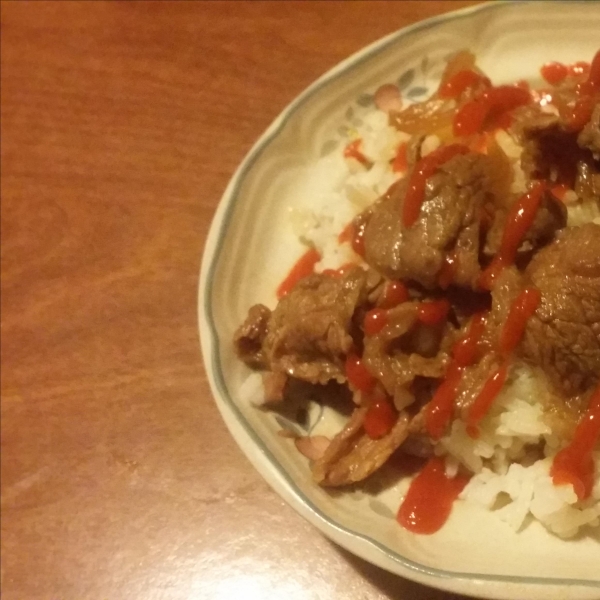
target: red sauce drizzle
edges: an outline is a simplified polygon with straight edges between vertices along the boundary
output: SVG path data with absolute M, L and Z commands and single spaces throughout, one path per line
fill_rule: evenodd
M 488 89 L 480 96 L 464 104 L 456 113 L 453 123 L 453 132 L 456 137 L 472 135 L 481 131 L 487 126 L 502 120 L 502 115 L 520 106 L 527 104 L 531 101 L 531 95 L 528 90 L 518 86 L 505 85 Z
M 553 196 L 564 202 L 565 196 L 570 189 L 566 184 L 559 183 L 552 186 L 550 190 Z
M 409 227 L 413 225 L 418 218 L 424 198 L 427 179 L 433 175 L 439 167 L 458 154 L 466 154 L 469 150 L 466 146 L 459 144 L 452 144 L 437 149 L 419 161 L 415 167 L 414 171 L 410 178 L 403 205 L 402 220 L 405 227 Z
M 443 381 L 437 389 L 434 395 L 426 407 L 425 418 L 425 426 L 430 436 L 435 440 L 441 438 L 452 417 L 453 409 L 457 394 L 462 374 L 462 370 L 455 364 L 451 364 Z
M 371 336 L 378 334 L 386 325 L 388 320 L 386 310 L 376 308 L 367 312 L 364 318 L 363 325 L 363 330 L 366 336 Z
M 491 86 L 491 82 L 489 78 L 474 71 L 469 69 L 460 71 L 441 84 L 438 92 L 439 98 L 449 99 L 458 97 L 468 88 L 480 85 Z
M 276 291 L 277 298 L 280 299 L 284 296 L 301 280 L 314 272 L 314 267 L 321 258 L 318 252 L 313 247 L 305 252 L 291 269 L 289 273 L 283 281 L 278 287 Z
M 385 285 L 383 293 L 378 303 L 379 308 L 388 309 L 393 308 L 405 302 L 409 299 L 409 294 L 405 285 L 399 280 L 390 281 Z
M 559 62 L 551 62 L 545 64 L 541 67 L 540 72 L 542 76 L 546 81 L 552 85 L 556 85 L 563 81 L 569 73 L 569 67 Z
M 509 354 L 514 350 L 521 340 L 525 330 L 528 319 L 536 312 L 541 300 L 541 293 L 536 287 L 528 287 L 523 290 L 512 304 L 506 321 L 501 332 L 500 339 L 500 350 L 505 356 Z
M 398 148 L 395 156 L 392 162 L 392 168 L 393 172 L 397 173 L 406 171 L 408 167 L 407 150 L 407 143 L 401 143 Z
M 450 303 L 445 299 L 426 302 L 423 302 L 418 305 L 417 313 L 417 317 L 419 321 L 427 325 L 436 325 L 444 321 L 447 317 L 450 307 Z
M 371 401 L 364 418 L 363 426 L 368 436 L 372 439 L 378 439 L 388 434 L 396 423 L 398 417 L 398 413 L 388 397 L 382 392 L 376 388 L 372 395 Z
M 345 371 L 347 379 L 352 387 L 364 393 L 369 393 L 374 387 L 376 380 L 367 369 L 360 358 L 354 354 L 349 354 L 345 363 Z
M 594 62 L 598 60 L 598 52 L 591 64 L 584 61 L 580 61 L 567 65 L 557 62 L 551 62 L 546 64 L 541 67 L 540 72 L 543 78 L 550 84 L 554 86 L 558 85 L 568 76 L 577 77 L 588 76 L 587 81 L 583 82 L 583 86 L 579 85 L 577 89 L 586 93 L 590 93 L 595 81 L 600 81 L 600 73 L 596 70 L 594 75 L 590 77 L 591 73 L 594 72 Z M 600 69 L 597 63 L 595 69 Z
M 457 112 L 453 121 L 453 134 L 457 137 L 472 135 L 482 131 L 485 120 L 488 113 L 488 108 L 485 102 L 480 99 L 475 99 L 463 105 Z
M 595 99 L 591 96 L 583 96 L 576 101 L 570 112 L 566 115 L 568 128 L 574 131 L 579 131 L 589 122 L 595 105 Z
M 397 520 L 405 529 L 418 534 L 431 534 L 439 530 L 449 517 L 454 502 L 468 482 L 468 478 L 461 475 L 451 479 L 446 476 L 443 458 L 435 457 L 429 460 L 425 467 L 413 480 L 406 496 L 398 511 Z
M 511 206 L 506 221 L 499 251 L 490 264 L 480 276 L 479 285 L 484 289 L 491 290 L 494 282 L 497 277 L 504 268 L 514 263 L 518 249 L 526 233 L 533 223 L 541 202 L 542 194 L 545 188 L 544 182 L 535 182 L 529 191 Z
M 467 418 L 467 433 L 473 438 L 477 438 L 479 434 L 477 427 L 480 422 L 485 416 L 505 383 L 508 371 L 508 365 L 505 363 L 487 380 L 473 403 L 469 408 Z
M 452 349 L 452 355 L 454 360 L 459 367 L 465 367 L 474 364 L 477 358 L 478 351 L 480 342 L 486 326 L 486 313 L 482 312 L 474 314 L 470 323 L 469 329 L 466 335 L 455 343 Z
M 550 472 L 554 485 L 572 484 L 577 497 L 582 500 L 590 496 L 594 483 L 594 465 L 592 453 L 600 437 L 600 384 L 591 395 L 588 409 L 578 424 L 573 438 L 570 444 L 559 452 L 555 457 Z
M 447 371 L 445 378 L 436 391 L 433 397 L 427 406 L 425 414 L 425 426 L 430 436 L 434 439 L 439 439 L 446 429 L 451 419 L 463 368 L 474 363 L 477 359 L 479 346 L 485 327 L 486 313 L 478 313 L 472 318 L 467 334 L 455 343 L 452 349 L 452 361 Z
M 513 85 L 505 85 L 495 87 L 485 91 L 482 96 L 484 102 L 486 102 L 490 116 L 496 116 L 502 113 L 508 112 L 531 101 L 531 96 L 528 90 L 522 87 Z
M 578 131 L 590 120 L 593 109 L 597 101 L 596 95 L 600 93 L 600 50 L 595 55 L 589 68 L 589 70 L 585 68 L 586 63 L 575 63 L 580 66 L 573 69 L 581 69 L 582 73 L 588 72 L 587 80 L 578 83 L 575 88 L 578 98 L 573 107 L 560 107 L 561 116 L 567 121 L 567 126 L 574 131 Z
M 511 114 L 508 112 L 502 112 L 490 118 L 486 128 L 491 131 L 504 130 L 508 129 L 511 125 L 513 121 Z
M 360 150 L 362 139 L 357 139 L 347 145 L 344 150 L 344 158 L 353 158 L 366 167 L 370 167 L 371 163 L 364 155 Z
M 355 232 L 354 222 L 352 221 L 348 223 L 338 236 L 338 243 L 343 244 L 341 243 L 350 242 L 354 236 Z

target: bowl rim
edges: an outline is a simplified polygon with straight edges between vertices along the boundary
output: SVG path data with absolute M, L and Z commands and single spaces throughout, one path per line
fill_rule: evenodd
M 211 301 L 215 272 L 219 258 L 223 239 L 227 231 L 244 178 L 286 124 L 317 92 L 349 71 L 406 36 L 435 27 L 442 23 L 467 19 L 479 13 L 499 11 L 515 5 L 530 4 L 525 0 L 492 0 L 484 3 L 440 14 L 399 29 L 362 48 L 337 64 L 302 91 L 283 109 L 249 150 L 230 180 L 217 206 L 203 250 L 198 293 L 198 313 L 201 348 L 207 377 L 217 406 L 230 432 L 246 456 L 274 490 L 301 515 L 328 537 L 352 553 L 389 571 L 440 589 L 487 598 L 509 598 L 508 591 L 538 586 L 539 598 L 545 598 L 544 592 L 550 587 L 557 591 L 576 588 L 584 592 L 600 588 L 600 581 L 573 579 L 459 572 L 429 567 L 408 559 L 377 540 L 339 524 L 307 498 L 251 426 L 229 394 L 219 359 L 220 344 L 213 314 Z M 552 0 L 534 4 L 574 4 L 572 0 Z M 477 587 L 470 590 L 464 586 L 477 583 Z M 576 0 L 576 4 L 585 4 L 587 0 Z

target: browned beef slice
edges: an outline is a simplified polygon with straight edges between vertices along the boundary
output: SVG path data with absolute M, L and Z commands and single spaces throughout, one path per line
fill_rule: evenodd
M 579 135 L 577 140 L 579 145 L 590 150 L 596 155 L 600 155 L 600 102 L 598 102 L 594 108 L 590 122 L 586 125 Z
M 479 263 L 480 233 L 480 227 L 478 223 L 474 222 L 465 227 L 459 234 L 454 250 L 454 257 L 456 268 L 453 279 L 453 283 L 458 286 L 468 288 L 475 288 L 481 271 L 481 267 Z
M 341 383 L 345 381 L 343 365 L 345 357 L 354 343 L 350 331 L 352 316 L 357 305 L 364 302 L 368 293 L 367 274 L 363 269 L 357 267 L 350 270 L 342 277 L 326 274 L 316 274 L 303 279 L 285 296 L 281 299 L 271 316 L 263 346 L 269 368 L 308 382 L 322 384 L 334 379 Z
M 373 209 L 365 229 L 365 259 L 372 267 L 392 279 L 406 279 L 413 280 L 428 288 L 436 288 L 438 275 L 448 252 L 453 249 L 463 231 L 470 230 L 462 240 L 461 248 L 470 255 L 477 256 L 474 240 L 478 238 L 478 210 L 487 199 L 487 157 L 477 154 L 467 154 L 454 157 L 439 169 L 437 173 L 428 180 L 424 201 L 419 218 L 411 227 L 405 228 L 400 220 L 407 185 L 398 185 L 378 202 Z M 463 279 L 476 279 L 476 274 L 463 275 Z
M 499 276 L 492 293 L 492 304 L 491 309 L 487 314 L 485 329 L 479 343 L 482 350 L 482 355 L 476 363 L 463 369 L 457 397 L 454 404 L 455 415 L 459 417 L 465 417 L 467 409 L 473 402 L 490 376 L 498 367 L 501 362 L 502 358 L 495 350 L 497 348 L 500 331 L 507 318 L 511 305 L 521 290 L 523 277 L 513 266 L 504 270 Z M 424 404 L 411 421 L 409 428 L 410 434 L 427 434 L 426 425 L 427 404 Z M 470 321 L 465 321 L 461 330 L 456 332 L 454 336 L 447 335 L 447 340 L 460 339 L 466 335 L 470 327 Z M 442 361 L 440 372 L 436 375 L 432 373 L 431 377 L 440 379 L 446 370 Z M 444 353 L 440 351 L 438 358 L 443 357 Z M 445 344 L 446 348 L 452 344 Z
M 258 369 L 267 367 L 266 357 L 263 350 L 263 343 L 266 336 L 268 323 L 272 312 L 265 306 L 260 303 L 251 307 L 244 322 L 237 330 L 234 335 L 234 345 L 239 358 L 249 366 Z
M 358 408 L 354 412 L 344 429 L 337 434 L 328 447 L 322 457 L 315 462 L 312 469 L 313 477 L 317 483 L 326 486 L 337 486 L 346 485 L 363 480 L 382 466 L 396 449 L 405 441 L 408 433 L 408 418 L 405 414 L 400 415 L 397 422 L 387 435 L 377 440 L 372 439 L 365 433 L 362 426 L 367 408 Z
M 589 151 L 582 149 L 577 142 L 578 132 L 568 129 L 558 115 L 543 113 L 538 105 L 529 105 L 515 111 L 513 130 L 523 145 L 521 164 L 524 171 L 531 178 L 552 179 L 560 175 L 560 179 L 572 186 L 575 179 L 578 162 L 589 157 Z
M 524 274 L 538 287 L 542 294 L 541 304 L 534 315 L 529 319 L 521 346 L 521 352 L 525 357 L 541 367 L 559 390 L 568 395 L 582 393 L 600 379 L 600 225 L 588 224 L 581 227 L 571 227 L 561 231 L 555 242 L 538 252 Z
M 540 247 L 552 241 L 556 232 L 566 226 L 567 218 L 567 211 L 565 205 L 548 191 L 543 194 L 540 205 L 532 225 L 528 230 L 519 248 L 519 253 L 524 253 Z M 484 250 L 487 255 L 492 256 L 499 251 L 506 222 L 507 210 L 496 210 L 492 226 L 486 236 L 486 241 Z
M 468 410 L 477 398 L 483 387 L 493 373 L 499 368 L 501 361 L 500 356 L 496 353 L 492 352 L 488 352 L 474 365 L 466 367 L 463 371 L 458 389 L 458 393 L 455 402 L 455 410 L 463 419 L 467 417 Z
M 558 116 L 541 112 L 538 107 L 528 106 L 514 111 L 513 131 L 521 142 L 523 147 L 523 152 L 521 158 L 521 165 L 526 174 L 530 176 L 542 175 L 547 177 L 549 173 L 549 166 L 543 161 L 543 145 L 553 146 L 556 138 L 563 135 Z
M 382 383 L 388 394 L 392 396 L 398 406 L 406 404 L 406 389 L 416 376 L 439 377 L 443 376 L 448 355 L 439 349 L 443 332 L 442 328 L 420 327 L 417 322 L 417 302 L 407 302 L 387 311 L 387 325 L 376 335 L 364 337 L 363 361 L 368 370 Z M 427 333 L 430 339 L 424 338 Z

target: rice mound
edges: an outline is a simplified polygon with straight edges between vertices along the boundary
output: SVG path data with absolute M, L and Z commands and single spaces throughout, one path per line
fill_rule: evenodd
M 474 440 L 468 436 L 464 422 L 455 420 L 449 434 L 441 439 L 436 448 L 436 453 L 446 455 L 447 470 L 450 474 L 462 464 L 475 474 L 460 496 L 464 501 L 472 502 L 491 510 L 515 531 L 522 529 L 531 518 L 538 520 L 552 532 L 562 537 L 573 537 L 582 526 L 600 527 L 600 452 L 595 453 L 596 477 L 591 497 L 580 503 L 571 485 L 554 486 L 550 473 L 553 458 L 560 448 L 559 443 L 545 422 L 542 404 L 536 400 L 544 391 L 541 384 L 525 365 L 520 365 L 511 372 L 509 380 L 497 398 L 491 411 L 481 422 L 479 439 Z M 543 458 L 539 458 L 540 451 L 544 453 Z
M 591 497 L 582 502 L 578 501 L 572 485 L 554 486 L 549 472 L 554 455 L 560 450 L 560 443 L 545 422 L 543 405 L 535 399 L 543 393 L 542 384 L 524 364 L 512 368 L 508 381 L 481 425 L 479 438 L 475 440 L 468 436 L 464 422 L 455 419 L 448 434 L 437 443 L 434 453 L 445 456 L 448 475 L 455 474 L 461 464 L 474 474 L 460 496 L 463 501 L 476 504 L 489 510 L 516 531 L 523 529 L 531 520 L 537 520 L 553 533 L 564 538 L 575 536 L 582 527 L 592 528 L 600 527 L 600 451 L 594 454 L 596 478 Z M 338 243 L 338 235 L 353 218 L 380 197 L 400 175 L 393 172 L 390 162 L 400 144 L 410 139 L 409 135 L 397 130 L 389 124 L 387 114 L 376 110 L 366 110 L 360 117 L 360 122 L 343 142 L 347 144 L 355 139 L 361 138 L 361 151 L 372 164 L 369 170 L 355 159 L 343 157 L 341 151 L 321 160 L 318 166 L 336 174 L 334 188 L 326 191 L 318 211 L 291 209 L 292 226 L 298 238 L 317 249 L 322 257 L 315 270 L 335 269 L 351 261 L 360 261 L 348 243 Z M 526 192 L 526 178 L 520 166 L 522 148 L 508 132 L 500 131 L 495 134 L 496 141 L 510 159 L 513 167 L 512 193 Z M 573 226 L 592 221 L 600 223 L 600 208 L 593 203 L 583 203 L 572 189 L 565 196 L 568 212 L 568 225 Z M 428 136 L 422 141 L 421 152 L 425 155 L 441 145 L 437 136 Z

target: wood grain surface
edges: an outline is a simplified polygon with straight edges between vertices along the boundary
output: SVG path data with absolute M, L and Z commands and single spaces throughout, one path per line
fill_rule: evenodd
M 1 587 L 3 600 L 231 599 L 445 599 L 452 597 L 397 578 L 340 550 L 294 513 L 264 482 L 245 459 L 226 430 L 212 400 L 201 361 L 196 316 L 198 272 L 203 246 L 214 210 L 231 174 L 258 135 L 305 86 L 346 56 L 397 28 L 474 2 L 3 2 L 1 7 L 2 381 Z

